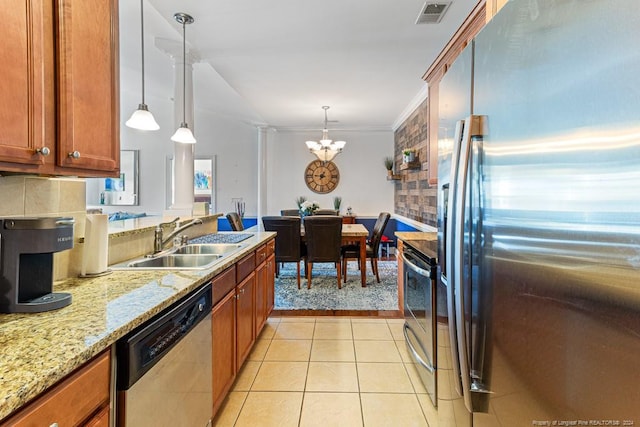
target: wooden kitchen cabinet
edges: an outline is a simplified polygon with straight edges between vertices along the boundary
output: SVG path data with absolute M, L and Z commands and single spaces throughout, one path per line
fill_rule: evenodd
M 267 316 L 266 312 L 267 302 L 267 286 L 268 276 L 267 265 L 266 260 L 258 266 L 256 270 L 255 304 L 255 313 L 254 317 L 255 321 L 256 338 L 262 329 L 266 321 Z
M 63 175 L 94 176 L 117 176 L 119 172 L 119 152 L 118 0 L 96 0 L 89 2 L 81 0 L 8 0 L 0 12 L 4 25 L 0 32 L 4 48 L 0 54 L 0 92 L 4 100 L 0 109 L 0 171 Z
M 258 336 L 271 312 L 273 307 L 274 291 L 275 263 L 275 257 L 274 253 L 275 247 L 275 239 L 272 239 L 262 246 L 256 252 L 256 259 L 263 260 L 256 268 L 255 310 L 255 325 L 256 337 Z
M 43 0 L 4 0 L 0 15 L 4 24 L 0 28 L 0 38 L 4 46 L 0 53 L 0 94 L 3 101 L 0 106 L 0 165 L 4 166 L 6 162 L 29 165 L 35 170 L 45 164 L 45 157 L 36 151 L 47 146 L 52 146 L 55 136 L 54 84 L 53 77 L 54 53 L 52 32 L 53 24 L 53 11 L 51 2 Z
M 488 19 L 487 2 L 480 0 L 431 65 L 423 76 L 428 85 L 428 159 L 428 182 L 430 186 L 437 185 L 438 179 L 437 165 L 438 157 L 439 83 L 457 57 L 485 25 Z M 504 4 L 507 0 L 490 0 L 490 3 L 499 3 Z
M 68 377 L 53 387 L 13 416 L 1 423 L 1 427 L 22 427 L 59 425 L 60 427 L 84 425 L 95 426 L 109 426 L 110 381 L 111 367 L 110 352 L 107 350 L 74 372 Z
M 110 408 L 108 406 L 104 408 L 97 414 L 84 424 L 84 427 L 109 427 L 110 424 L 110 420 L 109 416 L 110 412 Z
M 235 379 L 237 370 L 236 361 L 236 293 L 234 289 L 226 295 L 219 303 L 215 305 L 212 311 L 212 351 L 213 363 L 212 367 L 213 377 L 213 413 L 215 414 L 222 404 Z
M 251 351 L 256 339 L 273 308 L 275 272 L 275 239 L 271 239 L 255 251 L 243 257 L 234 265 L 216 276 L 213 280 L 213 291 L 214 305 L 212 313 L 213 377 L 213 414 L 216 414 L 233 384 L 238 372 Z M 256 259 L 265 260 L 256 266 Z M 227 296 L 220 297 L 225 291 Z
M 275 299 L 275 274 L 276 270 L 275 253 L 275 239 L 271 239 L 267 244 L 267 262 L 266 260 L 267 268 L 266 295 L 265 322 L 273 311 Z
M 251 272 L 236 288 L 237 307 L 236 318 L 236 325 L 237 335 L 236 340 L 237 354 L 236 352 L 238 370 L 241 366 L 248 355 L 255 341 L 254 317 L 255 305 L 255 296 L 254 292 L 256 277 L 256 272 Z

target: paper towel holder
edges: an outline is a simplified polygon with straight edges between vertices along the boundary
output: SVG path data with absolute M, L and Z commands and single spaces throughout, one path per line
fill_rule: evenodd
M 104 214 L 89 214 L 86 216 L 85 235 L 81 241 L 83 244 L 82 265 L 78 277 L 83 278 L 93 278 L 107 275 L 112 272 L 108 267 L 108 215 Z M 92 255 L 97 256 L 104 264 L 99 261 L 100 271 L 96 271 L 96 266 L 89 263 L 88 257 Z

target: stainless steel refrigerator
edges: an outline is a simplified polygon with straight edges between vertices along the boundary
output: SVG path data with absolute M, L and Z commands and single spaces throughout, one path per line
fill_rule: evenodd
M 510 0 L 450 67 L 439 87 L 438 195 L 439 266 L 441 278 L 437 288 L 438 298 L 446 298 L 447 314 L 437 319 L 438 412 L 441 427 L 503 427 L 549 425 L 640 425 L 640 46 L 640 6 L 636 0 Z

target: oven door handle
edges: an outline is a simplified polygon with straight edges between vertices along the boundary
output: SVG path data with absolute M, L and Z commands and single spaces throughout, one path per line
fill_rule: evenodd
M 403 254 L 403 258 L 408 267 L 422 276 L 430 278 L 431 274 L 431 271 L 420 267 L 421 266 L 416 265 L 416 262 L 420 262 L 419 258 L 418 258 L 409 251 L 405 250 Z
M 410 327 L 406 322 L 403 329 L 405 341 L 414 357 L 420 364 L 432 374 L 435 372 L 435 368 L 429 359 L 427 362 L 423 360 L 413 346 L 409 338 L 407 330 L 410 330 L 413 335 L 416 336 L 414 331 Z M 427 360 L 429 357 L 425 353 Z

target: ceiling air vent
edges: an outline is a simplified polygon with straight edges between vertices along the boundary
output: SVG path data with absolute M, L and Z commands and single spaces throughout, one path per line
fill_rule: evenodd
M 424 5 L 416 21 L 416 24 L 435 24 L 440 22 L 451 2 L 442 2 L 434 3 L 428 2 L 424 4 Z

